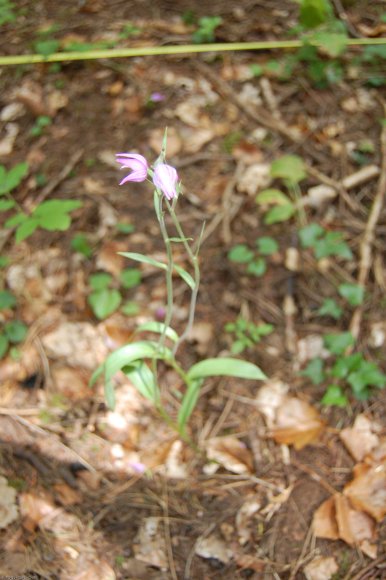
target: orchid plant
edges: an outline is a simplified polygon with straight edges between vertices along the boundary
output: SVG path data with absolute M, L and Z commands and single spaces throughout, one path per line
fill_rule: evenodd
M 121 180 L 120 185 L 148 180 L 154 186 L 154 209 L 166 251 L 166 262 L 161 262 L 142 254 L 122 251 L 121 255 L 135 261 L 151 265 L 165 271 L 167 298 L 166 312 L 164 322 L 151 321 L 141 325 L 136 329 L 136 333 L 148 332 L 158 334 L 158 340 L 139 340 L 123 346 L 110 354 L 103 365 L 96 370 L 92 379 L 92 384 L 104 373 L 105 395 L 108 406 L 113 409 L 115 405 L 115 397 L 113 379 L 118 371 L 122 371 L 144 397 L 151 401 L 167 424 L 177 431 L 182 439 L 190 441 L 186 429 L 187 423 L 197 403 L 202 385 L 206 378 L 216 376 L 229 376 L 252 380 L 260 380 L 266 378 L 260 368 L 249 362 L 229 357 L 211 358 L 196 363 L 187 370 L 182 367 L 176 356 L 180 346 L 192 330 L 200 280 L 200 271 L 198 257 L 204 226 L 196 244 L 185 235 L 175 210 L 181 191 L 177 170 L 165 162 L 166 146 L 166 130 L 161 154 L 151 167 L 142 155 L 135 153 L 121 153 L 116 156 L 121 169 L 129 169 L 130 173 Z M 160 361 L 173 369 L 180 378 L 184 386 L 176 419 L 165 407 L 162 401 L 158 369 Z M 176 273 L 187 285 L 191 292 L 189 312 L 186 327 L 180 336 L 171 326 L 173 317 L 173 278 Z M 191 267 L 191 273 L 175 263 L 173 253 L 173 243 L 182 243 Z M 166 215 L 170 217 L 178 237 L 169 237 Z

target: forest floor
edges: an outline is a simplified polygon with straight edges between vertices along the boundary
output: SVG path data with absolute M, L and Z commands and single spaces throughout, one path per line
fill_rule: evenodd
M 386 210 L 383 204 L 386 186 L 385 61 L 354 46 L 335 57 L 317 50 L 303 57 L 295 51 L 233 52 L 37 64 L 0 68 L 0 162 L 8 171 L 18 163 L 28 162 L 28 173 L 11 193 L 24 213 L 50 199 L 80 200 L 67 231 L 40 229 L 18 242 L 12 229 L 3 229 L 1 239 L 2 298 L 13 296 L 0 312 L 2 332 L 29 327 L 25 340 L 7 350 L 0 363 L 0 543 L 0 577 L 91 580 L 126 579 L 375 579 L 386 578 L 386 445 L 384 384 L 386 332 Z M 258 365 L 269 378 L 265 381 L 210 378 L 204 385 L 188 429 L 199 451 L 180 441 L 123 374 L 115 376 L 116 409 L 107 409 L 102 382 L 90 388 L 89 378 L 110 352 L 131 340 L 138 324 L 160 318 L 167 298 L 163 272 L 147 264 L 135 265 L 117 252 L 140 252 L 160 261 L 165 258 L 149 183 L 117 185 L 122 177 L 114 154 L 135 151 L 154 161 L 159 153 L 165 126 L 168 130 L 167 161 L 177 169 L 184 189 L 176 208 L 187 234 L 197 239 L 204 220 L 206 224 L 200 255 L 201 285 L 193 332 L 179 353 L 184 369 L 206 357 L 230 356 L 236 340 L 228 325 L 236 322 L 245 348 L 240 356 Z M 100 0 L 76 2 L 19 1 L 14 22 L 2 25 L 0 53 L 5 55 L 80 48 L 190 44 L 199 17 L 222 17 L 214 35 L 217 42 L 293 39 L 289 31 L 298 25 L 299 9 L 296 2 L 243 0 L 237 3 L 215 0 L 206 6 L 190 2 Z M 332 3 L 337 16 L 349 23 L 349 35 L 376 38 L 386 34 L 383 2 Z M 89 299 L 95 273 L 110 273 L 110 286 L 122 299 L 119 309 L 98 318 Z M 160 366 L 163 402 L 171 414 L 176 415 L 182 386 L 174 372 Z M 181 333 L 188 315 L 188 287 L 176 278 L 174 328 Z M 292 208 L 284 221 L 266 219 L 268 211 Z M 362 366 L 352 378 L 349 353 L 358 353 Z M 256 204 L 256 195 L 269 189 L 275 200 Z M 177 248 L 179 265 L 190 267 L 182 250 Z M 16 211 L 10 208 L 3 213 L 3 225 Z M 287 196 L 277 203 L 277 189 Z

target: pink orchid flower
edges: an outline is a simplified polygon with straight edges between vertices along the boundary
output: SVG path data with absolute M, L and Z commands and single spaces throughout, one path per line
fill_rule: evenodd
M 169 201 L 178 196 L 177 188 L 178 176 L 176 169 L 169 165 L 162 163 L 158 163 L 154 168 L 153 181 L 154 185 L 162 192 Z
M 141 182 L 146 180 L 148 172 L 148 164 L 146 159 L 141 155 L 133 153 L 118 153 L 116 157 L 117 162 L 121 164 L 121 169 L 128 168 L 133 171 L 123 179 L 119 184 L 120 185 L 130 181 L 135 182 Z

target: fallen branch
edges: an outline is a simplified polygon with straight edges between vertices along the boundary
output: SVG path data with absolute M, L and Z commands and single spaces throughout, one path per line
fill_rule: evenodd
M 366 226 L 360 246 L 360 258 L 357 281 L 358 286 L 365 288 L 369 273 L 371 268 L 372 256 L 372 248 L 375 236 L 375 229 L 381 213 L 386 192 L 386 126 L 384 125 L 382 129 L 381 138 L 381 152 L 382 156 L 381 169 L 378 185 L 378 189 L 371 208 Z M 363 305 L 361 304 L 356 309 L 353 314 L 350 325 L 350 331 L 356 340 L 359 335 L 363 312 Z M 384 104 L 385 115 L 386 113 L 386 105 Z

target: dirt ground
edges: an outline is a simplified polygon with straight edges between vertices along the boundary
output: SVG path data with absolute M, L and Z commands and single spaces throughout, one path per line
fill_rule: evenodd
M 346 408 L 319 405 L 324 389 L 298 373 L 312 356 L 309 338 L 349 329 L 355 309 L 348 307 L 338 321 L 315 314 L 325 298 L 332 296 L 338 279 L 355 283 L 360 265 L 361 241 L 386 163 L 381 145 L 384 87 L 369 85 L 362 69 L 329 86 L 315 87 L 302 64 L 289 78 L 251 76 L 249 66 L 283 58 L 283 52 L 269 51 L 99 60 L 0 68 L 0 109 L 17 102 L 23 106 L 15 118 L 1 117 L 0 161 L 7 168 L 26 160 L 31 170 L 14 195 L 25 209 L 44 199 L 81 199 L 83 206 L 74 212 L 70 230 L 63 232 L 38 231 L 20 244 L 4 230 L 0 250 L 10 261 L 2 271 L 2 285 L 17 296 L 17 315 L 30 329 L 16 361 L 9 354 L 0 361 L 0 473 L 17 493 L 18 517 L 0 531 L 0 577 L 91 580 L 96 579 L 329 579 L 386 579 L 385 520 L 374 521 L 373 558 L 355 542 L 314 537 L 312 522 L 319 505 L 350 483 L 356 461 L 339 437 L 363 413 L 377 426 L 376 437 L 385 438 L 386 393 L 379 389 L 367 402 L 351 398 Z M 92 373 L 108 352 L 130 340 L 138 323 L 156 318 L 166 299 L 163 276 L 153 268 L 143 268 L 141 285 L 124 291 L 124 298 L 138 305 L 132 317 L 117 312 L 101 322 L 87 303 L 89 275 L 99 271 L 110 271 L 117 286 L 121 270 L 130 266 L 117 251 L 141 252 L 157 259 L 164 256 L 147 183 L 118 186 L 121 175 L 113 157 L 117 152 L 136 151 L 155 161 L 165 126 L 169 129 L 168 162 L 177 168 L 185 190 L 178 202 L 179 215 L 188 235 L 197 238 L 203 221 L 207 224 L 200 256 L 202 278 L 194 334 L 179 353 L 185 369 L 201 358 L 229 354 L 232 340 L 223 327 L 241 314 L 252 322 L 273 324 L 273 332 L 242 355 L 265 371 L 270 384 L 285 384 L 290 397 L 307 403 L 318 415 L 318 436 L 304 446 L 277 439 L 256 400 L 263 382 L 209 379 L 188 427 L 199 452 L 182 443 L 124 378 L 117 377 L 117 410 L 112 414 L 105 405 L 102 384 L 92 389 L 87 385 Z M 193 28 L 186 15 L 222 17 L 215 41 L 228 42 L 292 38 L 287 31 L 296 24 L 298 9 L 295 2 L 242 0 L 236 4 L 218 0 L 206 5 L 190 2 L 105 0 L 62 2 L 19 0 L 17 21 L 2 27 L 0 54 L 33 53 L 37 41 L 53 37 L 61 44 L 112 41 L 128 46 L 190 43 Z M 268 226 L 255 202 L 257 175 L 242 188 L 241 180 L 250 165 L 266 166 L 282 155 L 299 155 L 310 169 L 301 184 L 301 196 L 315 185 L 333 186 L 339 192 L 332 201 L 307 209 L 310 219 L 330 230 L 342 231 L 355 257 L 350 261 L 317 262 L 310 252 L 299 250 L 296 219 Z M 384 207 L 375 226 L 371 269 L 368 276 L 357 349 L 386 372 L 385 347 L 370 342 L 375 328 L 385 328 L 385 259 L 386 211 Z M 248 276 L 243 265 L 228 260 L 228 251 L 238 243 L 253 247 L 260 236 L 271 236 L 279 243 L 263 277 Z M 385 2 L 333 2 L 360 37 L 375 30 Z M 168 369 L 162 369 L 163 397 L 171 414 L 177 409 L 180 383 Z M 182 282 L 177 282 L 175 328 L 182 331 L 187 314 L 187 292 Z M 379 168 L 372 177 L 349 190 L 341 183 L 365 165 Z M 306 566 L 320 558 L 333 560 L 337 567 L 313 577 Z M 90 258 L 73 251 L 72 239 L 82 232 L 92 247 Z M 357 143 L 372 142 L 361 161 L 351 154 Z M 298 251 L 300 267 L 288 269 L 287 248 Z M 346 73 L 360 50 L 354 47 L 342 57 Z M 12 124 L 17 134 L 7 153 L 1 146 Z M 51 119 L 38 136 L 30 133 L 41 116 Z M 126 37 L 119 36 L 128 21 L 139 30 Z M 119 230 L 121 223 L 133 225 L 131 234 Z M 180 265 L 188 265 L 181 249 Z M 386 77 L 381 63 L 376 74 Z

